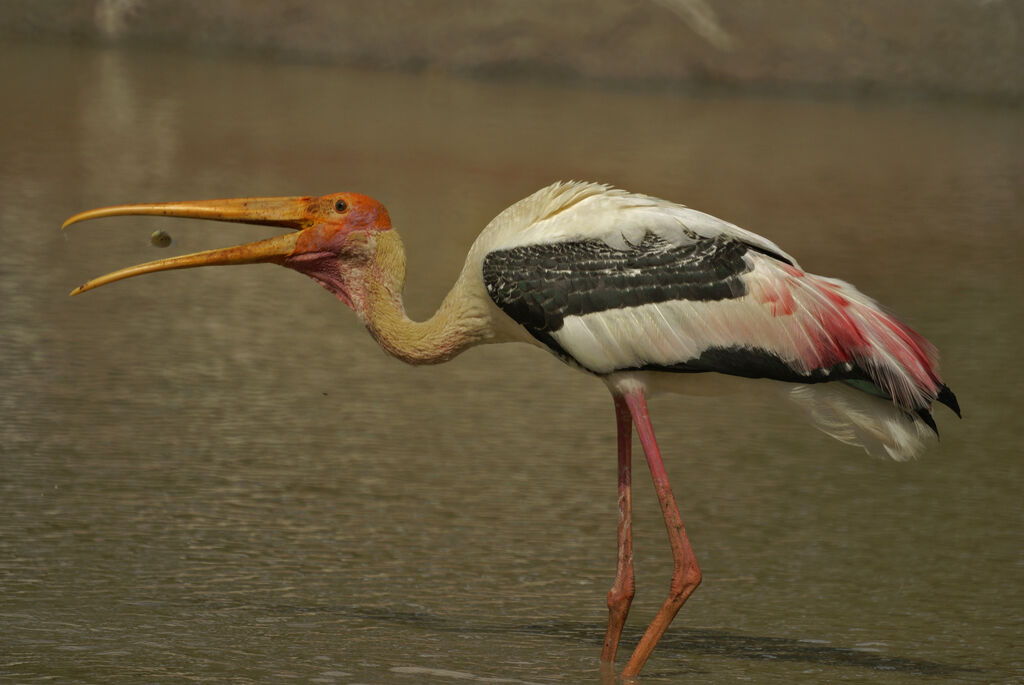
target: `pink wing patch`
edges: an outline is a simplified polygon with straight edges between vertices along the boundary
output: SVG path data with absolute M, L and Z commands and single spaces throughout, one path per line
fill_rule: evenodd
M 755 256 L 756 266 L 745 279 L 752 296 L 768 308 L 776 323 L 789 329 L 797 357 L 804 367 L 803 372 L 830 368 L 842 363 L 851 363 L 863 369 L 877 386 L 892 397 L 900 406 L 911 409 L 929 406 L 943 387 L 938 375 L 936 350 L 927 340 L 880 308 L 876 302 L 845 282 L 806 273 L 797 268 Z

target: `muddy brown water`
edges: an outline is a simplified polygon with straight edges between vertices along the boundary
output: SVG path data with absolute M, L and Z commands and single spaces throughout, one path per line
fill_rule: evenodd
M 269 228 L 121 217 L 58 232 L 62 219 L 82 209 L 120 202 L 359 191 L 385 201 L 409 251 L 408 307 L 420 319 L 441 301 L 476 233 L 503 207 L 555 179 L 590 178 L 684 202 L 771 237 L 813 271 L 851 280 L 939 345 L 945 377 L 961 398 L 964 421 L 938 408 L 941 443 L 916 462 L 881 462 L 819 434 L 755 382 L 739 397 L 656 397 L 651 410 L 677 496 L 706 578 L 649 661 L 644 683 L 780 682 L 989 683 L 1022 680 L 1022 649 L 1021 321 L 1024 158 L 1020 110 L 976 104 L 831 101 L 614 92 L 522 83 L 491 83 L 177 54 L 2 43 L 5 103 L 0 110 L 0 360 L 0 680 L 77 682 L 600 683 L 598 659 L 615 559 L 615 444 L 612 405 L 602 384 L 525 345 L 475 349 L 444 366 L 411 369 L 385 356 L 346 309 L 305 277 L 269 265 L 173 272 L 118 283 L 71 300 L 66 292 L 88 278 L 139 261 L 265 237 Z M 635 473 L 637 596 L 622 645 L 627 652 L 663 598 L 672 566 L 657 505 L 641 460 Z M 149 239 L 161 229 L 175 245 L 159 251 Z

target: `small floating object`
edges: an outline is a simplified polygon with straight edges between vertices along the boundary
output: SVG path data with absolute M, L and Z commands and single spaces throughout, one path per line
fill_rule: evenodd
M 170 246 L 173 242 L 171 235 L 165 231 L 161 230 L 157 230 L 152 233 L 150 237 L 150 241 L 153 246 L 160 248 L 165 248 Z

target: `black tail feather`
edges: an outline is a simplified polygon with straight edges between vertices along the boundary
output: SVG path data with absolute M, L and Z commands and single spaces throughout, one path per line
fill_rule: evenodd
M 961 411 L 956 397 L 949 387 L 943 384 L 936 398 L 938 402 L 948 407 L 955 412 L 958 417 L 962 418 Z
M 938 428 L 929 410 L 925 408 L 922 408 L 915 411 L 917 415 L 924 423 L 930 427 L 937 437 L 939 436 Z

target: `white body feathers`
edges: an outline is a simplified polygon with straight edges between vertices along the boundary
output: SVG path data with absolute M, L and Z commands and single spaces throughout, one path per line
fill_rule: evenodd
M 484 260 L 492 252 L 526 246 L 596 239 L 617 251 L 639 245 L 649 233 L 678 248 L 721 235 L 754 247 L 743 256 L 750 270 L 741 276 L 747 293 L 738 298 L 697 301 L 682 299 L 615 308 L 565 318 L 563 326 L 550 335 L 580 367 L 605 377 L 612 385 L 628 376 L 632 383 L 648 374 L 628 374 L 626 370 L 686 362 L 713 348 L 754 348 L 772 353 L 797 374 L 829 373 L 828 369 L 858 364 L 882 392 L 883 398 L 833 381 L 794 387 L 791 395 L 821 430 L 846 443 L 858 445 L 873 454 L 905 459 L 920 452 L 931 430 L 913 411 L 929 407 L 942 383 L 937 379 L 935 352 L 931 345 L 881 310 L 876 303 L 847 283 L 804 273 L 793 258 L 769 240 L 707 214 L 663 200 L 590 183 L 558 183 L 540 190 L 503 211 L 483 230 L 470 251 L 456 290 L 471 295 L 487 308 L 493 342 L 513 339 L 544 347 L 532 333 L 491 302 L 481 271 Z M 685 391 L 689 374 L 674 374 L 665 387 Z

